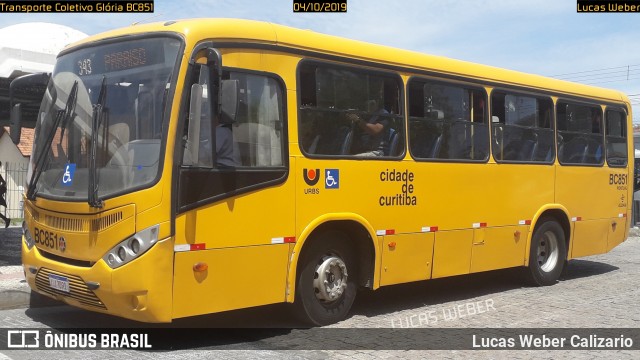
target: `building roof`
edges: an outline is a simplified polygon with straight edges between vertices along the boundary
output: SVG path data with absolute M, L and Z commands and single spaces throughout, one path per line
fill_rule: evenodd
M 19 76 L 31 73 L 39 73 L 43 72 L 50 73 L 53 69 L 57 54 L 68 44 L 87 37 L 86 34 L 66 26 L 48 23 L 35 22 L 12 25 L 0 29 L 0 126 L 8 124 L 10 107 L 9 94 L 9 85 L 13 79 Z M 29 107 L 23 104 L 23 112 L 27 112 Z
M 21 128 L 21 139 L 20 144 L 16 145 L 18 149 L 24 157 L 30 157 L 32 152 L 34 135 L 34 129 L 28 128 Z M 0 137 L 5 131 L 8 135 L 10 131 L 8 126 L 0 128 Z
M 13 25 L 0 29 L 0 73 L 0 77 L 10 78 L 27 73 L 48 72 L 52 70 L 56 55 L 68 44 L 86 37 L 87 35 L 79 31 L 66 26 L 56 24 L 37 22 L 32 22 Z

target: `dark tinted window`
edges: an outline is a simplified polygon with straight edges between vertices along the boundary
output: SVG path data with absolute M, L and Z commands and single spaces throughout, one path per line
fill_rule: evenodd
M 627 136 L 626 115 L 624 112 L 613 110 L 607 110 L 606 115 L 606 133 L 607 155 L 607 161 L 610 166 L 623 167 L 627 165 L 627 159 L 628 155 L 627 148 Z
M 493 134 L 492 149 L 496 161 L 547 162 L 553 161 L 555 150 L 552 123 L 552 103 L 550 99 L 507 93 L 498 91 L 492 94 L 492 128 Z
M 470 160 L 486 160 L 489 153 L 489 144 L 488 123 L 486 119 L 486 94 L 484 90 L 458 85 L 422 80 L 412 80 L 409 85 L 409 141 L 411 153 L 416 159 Z
M 603 164 L 604 158 L 604 132 L 602 118 L 602 110 L 600 106 L 577 104 L 560 101 L 557 105 L 558 149 L 558 156 L 561 163 L 566 164 Z
M 400 97 L 401 83 L 399 77 L 390 74 L 351 68 L 312 63 L 306 63 L 300 66 L 299 75 L 300 82 L 299 127 L 299 144 L 304 154 L 328 156 L 397 157 L 403 153 L 404 145 L 404 130 Z

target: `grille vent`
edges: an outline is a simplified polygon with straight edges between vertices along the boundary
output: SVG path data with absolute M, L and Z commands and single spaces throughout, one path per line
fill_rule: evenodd
M 121 211 L 113 212 L 96 219 L 82 218 L 65 218 L 47 214 L 40 215 L 36 209 L 26 209 L 32 216 L 35 221 L 57 230 L 75 232 L 101 231 L 113 226 L 123 220 L 123 212 Z
M 39 291 L 43 292 L 55 297 L 60 295 L 66 297 L 71 298 L 85 305 L 106 310 L 106 306 L 102 303 L 92 290 L 90 290 L 82 279 L 78 276 L 62 273 L 44 268 L 40 268 L 36 276 L 36 286 Z M 69 281 L 69 293 L 49 287 L 49 275 L 52 274 L 66 277 Z

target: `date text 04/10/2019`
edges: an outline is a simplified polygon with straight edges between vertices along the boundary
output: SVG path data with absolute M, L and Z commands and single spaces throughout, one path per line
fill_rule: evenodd
M 310 2 L 294 1 L 293 6 L 293 12 L 347 12 L 347 5 L 346 1 L 317 2 Z

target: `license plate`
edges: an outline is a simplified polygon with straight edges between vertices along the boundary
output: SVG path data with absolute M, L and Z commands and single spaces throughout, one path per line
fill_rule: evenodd
M 57 275 L 49 274 L 49 283 L 52 288 L 69 293 L 70 291 L 69 286 L 69 282 L 68 278 L 61 276 Z

